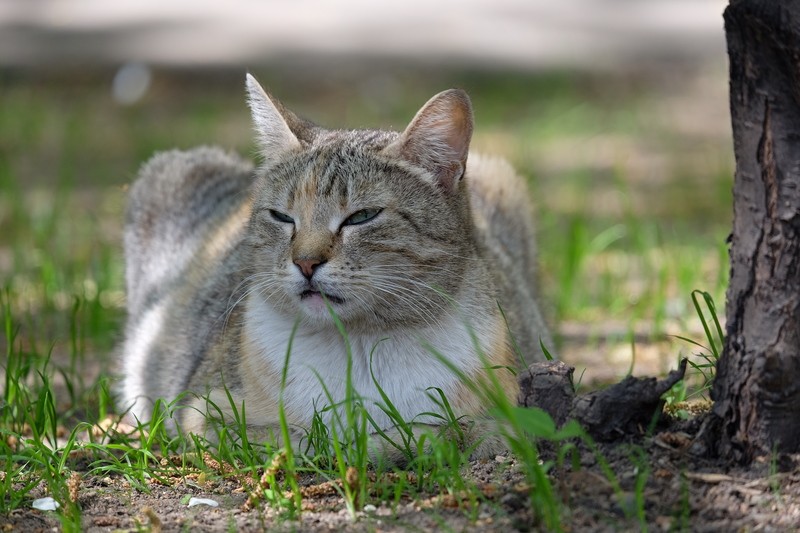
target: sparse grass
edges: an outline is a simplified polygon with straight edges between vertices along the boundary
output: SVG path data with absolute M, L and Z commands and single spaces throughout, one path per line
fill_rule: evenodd
M 159 74 L 149 99 L 129 109 L 116 106 L 108 96 L 104 74 L 39 79 L 0 73 L 0 304 L 4 357 L 0 415 L 0 516 L 29 506 L 34 497 L 50 495 L 62 505 L 55 513 L 65 531 L 81 529 L 81 506 L 70 494 L 71 475 L 123 477 L 133 490 L 150 491 L 155 482 L 172 486 L 184 479 L 232 479 L 245 488 L 253 501 L 265 502 L 290 520 L 302 513 L 303 478 L 328 479 L 353 517 L 369 503 L 413 501 L 435 495 L 451 497 L 473 519 L 485 497 L 475 482 L 462 476 L 467 457 L 458 444 L 461 424 L 448 409 L 448 399 L 432 389 L 453 439 L 414 429 L 383 394 L 382 406 L 399 428 L 389 437 L 410 462 L 404 471 L 369 462 L 369 443 L 374 429 L 358 392 L 350 389 L 333 425 L 315 424 L 307 438 L 315 453 L 309 458 L 302 449 L 265 447 L 242 436 L 247 412 L 231 398 L 234 419 L 213 446 L 198 437 L 189 442 L 166 432 L 164 416 L 173 406 L 159 405 L 152 422 L 128 436 L 90 430 L 117 412 L 113 403 L 112 352 L 121 334 L 124 302 L 120 237 L 125 191 L 139 164 L 157 150 L 212 142 L 252 154 L 250 127 L 238 73 L 220 82 Z M 676 329 L 692 343 L 709 343 L 693 366 L 707 378 L 721 347 L 721 328 L 713 301 L 723 302 L 727 276 L 726 236 L 729 228 L 731 158 L 727 140 L 677 133 L 653 117 L 653 105 L 664 95 L 653 85 L 620 83 L 607 89 L 595 78 L 559 74 L 547 76 L 431 77 L 429 82 L 392 77 L 389 89 L 396 97 L 332 82 L 300 90 L 289 81 L 270 79 L 275 94 L 306 115 L 328 125 L 402 127 L 429 95 L 449 85 L 463 86 L 472 93 L 478 121 L 475 147 L 510 157 L 530 180 L 539 210 L 543 293 L 555 321 L 600 324 L 593 336 L 599 345 L 606 322 L 620 322 L 630 332 L 643 323 L 653 340 Z M 560 465 L 541 460 L 540 442 L 554 443 L 559 463 L 570 458 L 574 439 L 586 439 L 576 425 L 557 429 L 545 413 L 510 405 L 491 382 L 472 384 L 488 401 L 528 483 L 531 505 L 542 525 L 558 531 L 568 510 L 552 483 L 551 470 Z M 644 522 L 646 470 L 636 478 L 631 517 Z M 620 498 L 623 490 L 610 469 L 605 474 Z M 660 160 L 653 169 L 636 158 Z M 291 441 L 284 423 L 283 442 Z M 420 446 L 430 452 L 417 458 Z
M 706 291 L 694 290 L 691 294 L 692 302 L 705 335 L 707 346 L 687 337 L 678 335 L 677 338 L 700 350 L 691 354 L 688 358 L 688 364 L 692 371 L 690 375 L 677 383 L 672 388 L 665 396 L 668 412 L 682 416 L 688 416 L 684 402 L 693 398 L 699 397 L 710 403 L 710 390 L 713 384 L 717 364 L 722 352 L 724 341 L 724 335 L 717 312 L 713 297 Z

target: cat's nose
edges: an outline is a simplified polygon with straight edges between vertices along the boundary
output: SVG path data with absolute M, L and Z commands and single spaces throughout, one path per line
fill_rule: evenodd
M 303 259 L 295 259 L 294 262 L 298 267 L 305 278 L 310 280 L 312 277 L 317 267 L 326 261 L 319 259 L 309 259 L 305 258 Z

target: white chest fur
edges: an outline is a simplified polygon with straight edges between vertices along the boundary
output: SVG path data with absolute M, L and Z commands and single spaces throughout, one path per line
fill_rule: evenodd
M 419 416 L 426 412 L 442 412 L 428 395 L 438 396 L 432 387 L 440 388 L 449 399 L 461 388 L 460 380 L 434 353 L 446 358 L 465 374 L 470 375 L 483 365 L 476 344 L 485 352 L 493 343 L 493 324 L 486 318 L 478 324 L 468 324 L 460 314 L 454 311 L 435 326 L 382 333 L 349 334 L 346 342 L 334 325 L 305 329 L 301 323 L 292 339 L 284 398 L 285 411 L 289 422 L 308 427 L 315 411 L 344 400 L 347 393 L 348 342 L 352 364 L 351 381 L 353 389 L 363 400 L 363 404 L 380 428 L 392 426 L 390 419 L 377 405 L 382 403 L 376 381 L 406 421 L 435 422 L 430 416 Z M 281 315 L 259 297 L 250 295 L 245 318 L 245 336 L 252 345 L 248 347 L 249 353 L 262 360 L 265 367 L 280 372 L 285 365 L 291 335 L 295 322 L 289 317 Z M 260 419 L 256 405 L 248 408 L 249 423 L 271 423 L 271 420 L 253 420 L 250 415 Z M 262 390 L 265 396 L 276 399 L 280 390 Z M 261 386 L 274 388 L 274 380 L 263 379 Z M 249 376 L 249 380 L 259 380 L 258 376 Z

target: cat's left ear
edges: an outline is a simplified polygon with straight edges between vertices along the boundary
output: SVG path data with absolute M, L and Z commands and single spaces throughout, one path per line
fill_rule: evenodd
M 469 96 L 461 89 L 450 89 L 434 96 L 422 107 L 400 137 L 384 149 L 384 153 L 404 159 L 429 171 L 434 177 L 438 185 L 448 192 L 454 191 L 465 171 L 470 142 L 473 129 L 473 115 Z

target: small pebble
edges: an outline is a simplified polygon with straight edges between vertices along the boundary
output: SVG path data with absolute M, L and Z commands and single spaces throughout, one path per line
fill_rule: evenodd
M 212 507 L 218 507 L 219 503 L 215 500 L 203 498 L 199 498 L 191 497 L 188 503 L 188 507 L 191 507 L 199 505 L 206 505 Z
M 525 501 L 519 494 L 513 493 L 507 493 L 500 499 L 500 503 L 508 508 L 513 511 L 520 509 L 525 506 Z
M 32 503 L 32 508 L 43 511 L 55 511 L 61 505 L 51 497 L 45 497 L 36 499 Z
M 363 511 L 367 513 L 373 513 L 377 510 L 376 506 L 371 504 L 368 504 L 363 507 Z

